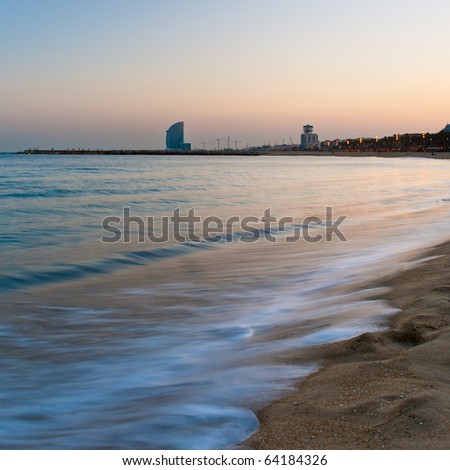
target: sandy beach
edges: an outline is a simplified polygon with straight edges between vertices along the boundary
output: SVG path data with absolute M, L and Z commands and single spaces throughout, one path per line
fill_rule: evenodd
M 322 365 L 318 372 L 298 384 L 296 390 L 268 406 L 259 413 L 261 429 L 244 444 L 255 449 L 450 449 L 450 242 L 432 249 L 424 255 L 424 261 L 412 269 L 381 280 L 379 285 L 390 288 L 382 297 L 400 311 L 390 318 L 387 329 L 376 333 L 367 333 L 352 339 L 298 352 L 297 361 L 316 360 Z

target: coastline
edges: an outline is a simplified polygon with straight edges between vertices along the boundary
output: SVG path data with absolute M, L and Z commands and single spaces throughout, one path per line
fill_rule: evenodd
M 420 152 L 396 151 L 337 151 L 333 153 L 329 151 L 321 150 L 314 151 L 298 150 L 260 150 L 256 149 L 246 150 L 195 150 L 187 151 L 165 150 L 136 150 L 130 149 L 114 150 L 34 150 L 31 152 L 24 151 L 18 152 L 0 152 L 0 154 L 17 155 L 26 157 L 36 155 L 58 155 L 81 156 L 85 155 L 134 156 L 225 156 L 302 156 L 325 157 L 352 157 L 356 158 L 369 157 L 392 158 L 400 158 L 411 157 L 416 158 L 439 159 L 445 160 L 450 159 L 450 152 L 434 152 L 430 151 Z
M 387 329 L 373 333 L 366 333 L 348 340 L 299 351 L 288 362 L 315 360 L 321 364 L 319 371 L 297 384 L 294 391 L 270 404 L 259 412 L 260 430 L 243 443 L 245 448 L 264 449 L 450 449 L 450 242 L 430 248 L 419 265 L 381 280 L 379 286 L 389 287 L 389 291 L 380 296 L 400 311 L 389 318 Z
M 353 152 L 343 151 L 337 151 L 334 153 L 327 151 L 302 151 L 293 151 L 279 152 L 271 151 L 264 153 L 264 155 L 281 156 L 279 155 L 294 156 L 332 157 L 348 157 L 359 158 L 368 157 L 391 158 L 406 158 L 404 157 L 435 159 L 441 159 L 445 160 L 450 159 L 450 152 L 433 152 L 429 151 L 423 152 L 414 152 L 400 151 L 396 152 L 390 151 L 357 151 Z

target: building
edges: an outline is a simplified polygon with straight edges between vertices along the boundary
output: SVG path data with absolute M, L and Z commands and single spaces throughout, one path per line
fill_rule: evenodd
M 184 122 L 181 121 L 174 124 L 166 131 L 166 148 L 169 150 L 191 150 L 191 143 L 184 143 Z
M 301 144 L 300 146 L 302 150 L 311 150 L 318 149 L 319 147 L 319 142 L 318 135 L 313 133 L 313 126 L 308 124 L 308 125 L 303 126 L 303 133 L 301 136 Z

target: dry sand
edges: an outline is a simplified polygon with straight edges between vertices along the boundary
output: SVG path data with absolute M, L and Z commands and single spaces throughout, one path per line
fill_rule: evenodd
M 450 242 L 432 250 L 429 254 L 438 257 L 428 260 L 413 269 L 383 280 L 382 285 L 392 287 L 383 297 L 402 311 L 391 317 L 388 330 L 364 334 L 353 339 L 298 352 L 298 360 L 320 359 L 322 367 L 318 372 L 298 384 L 297 390 L 271 404 L 260 412 L 261 429 L 244 444 L 255 449 L 450 449 Z

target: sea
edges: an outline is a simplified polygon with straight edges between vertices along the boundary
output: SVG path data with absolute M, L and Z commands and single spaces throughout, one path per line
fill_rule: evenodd
M 301 353 L 311 346 L 342 340 L 364 332 L 383 329 L 395 310 L 383 299 L 388 275 L 418 264 L 426 249 L 447 240 L 450 227 L 450 162 L 414 157 L 397 158 L 298 156 L 222 156 L 0 155 L 0 449 L 234 449 L 258 429 L 257 410 L 290 391 L 297 382 L 320 368 Z

